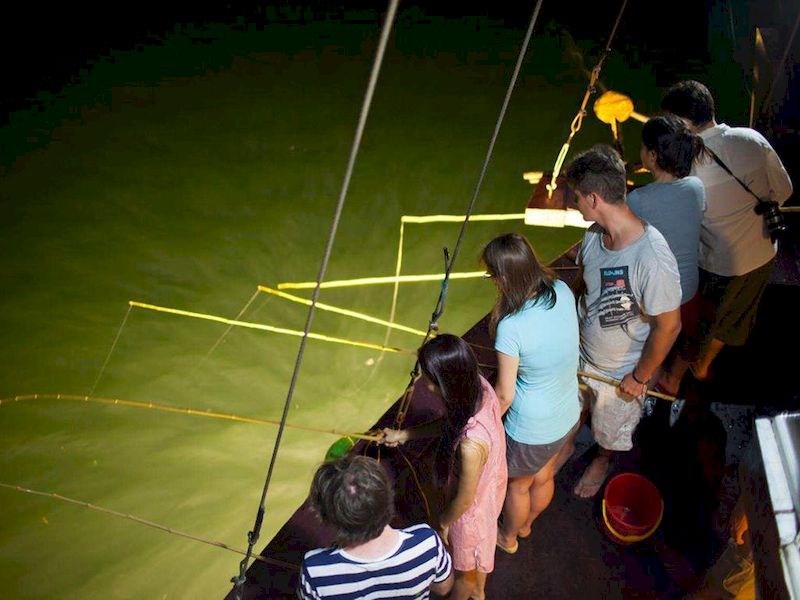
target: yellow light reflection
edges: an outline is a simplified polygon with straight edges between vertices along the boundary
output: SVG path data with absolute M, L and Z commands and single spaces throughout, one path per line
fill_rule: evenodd
M 525 224 L 529 225 L 549 227 L 563 227 L 567 226 L 583 228 L 587 228 L 591 226 L 591 222 L 585 221 L 580 212 L 574 209 L 541 209 L 527 208 L 525 215 Z
M 538 184 L 542 178 L 544 174 L 542 171 L 529 171 L 523 173 L 523 178 L 531 184 L 534 185 Z

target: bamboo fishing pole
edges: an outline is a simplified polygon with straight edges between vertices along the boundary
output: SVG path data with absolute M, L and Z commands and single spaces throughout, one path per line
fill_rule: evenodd
M 278 425 L 280 421 L 224 413 L 220 413 L 209 410 L 200 410 L 166 405 L 150 402 L 144 402 L 128 400 L 64 394 L 31 394 L 17 396 L 0 400 L 0 405 L 14 402 L 43 399 L 75 401 L 121 406 L 133 408 L 150 409 L 165 412 L 189 415 L 263 425 Z M 286 424 L 284 427 L 305 431 L 330 434 L 342 437 L 348 437 L 370 441 L 380 441 L 380 436 L 360 433 L 342 432 L 337 430 L 300 425 Z
M 592 373 L 582 371 L 578 371 L 578 375 L 591 379 L 603 382 L 604 383 L 615 386 L 619 386 L 622 381 L 615 379 Z M 677 397 L 650 389 L 646 391 L 647 395 L 673 402 L 680 400 Z
M 20 492 L 45 497 L 80 506 L 95 511 L 132 521 L 174 535 L 216 547 L 242 555 L 246 554 L 244 550 L 230 546 L 222 542 L 199 537 L 128 513 L 124 513 L 55 493 L 36 490 L 17 485 L 0 482 L 0 488 L 3 488 Z M 294 570 L 299 570 L 298 565 L 277 559 L 257 555 L 256 560 Z

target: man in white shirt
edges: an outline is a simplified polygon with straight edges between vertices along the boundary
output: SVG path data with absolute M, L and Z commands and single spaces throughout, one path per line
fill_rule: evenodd
M 757 130 L 735 127 L 716 123 L 714 100 L 707 87 L 696 81 L 683 81 L 671 87 L 660 102 L 662 109 L 683 119 L 691 130 L 699 135 L 710 152 L 695 163 L 691 172 L 702 180 L 705 188 L 707 207 L 702 223 L 699 249 L 700 293 L 707 311 L 701 311 L 701 339 L 695 341 L 695 348 L 685 352 L 682 360 L 677 361 L 669 375 L 676 390 L 688 366 L 698 380 L 708 379 L 710 366 L 725 345 L 743 346 L 753 326 L 759 303 L 769 278 L 777 248 L 771 239 L 763 216 L 754 211 L 758 200 L 735 179 L 740 179 L 761 199 L 782 205 L 792 193 L 792 183 L 781 161 L 767 140 Z M 736 178 L 730 174 L 712 158 L 712 151 Z

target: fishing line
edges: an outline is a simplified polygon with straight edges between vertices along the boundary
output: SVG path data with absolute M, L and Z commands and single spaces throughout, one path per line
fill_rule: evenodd
M 222 342 L 228 334 L 235 326 L 230 323 L 223 333 L 219 337 L 201 360 L 197 364 L 192 371 L 192 373 L 202 366 L 211 355 Z M 240 320 L 243 315 L 258 296 L 258 292 L 256 290 L 247 302 L 238 313 L 234 319 L 235 320 Z
M 89 396 L 93 394 L 103 375 L 120 338 L 122 332 L 125 326 L 132 307 L 129 305 L 115 338 L 103 364 L 89 392 Z
M 219 541 L 211 540 L 181 531 L 128 513 L 124 513 L 72 498 L 55 493 L 35 490 L 17 485 L 0 482 L 0 487 L 11 490 L 58 500 L 64 502 L 78 505 L 99 512 L 132 521 L 174 535 L 209 545 L 242 555 L 247 553 L 243 550 L 233 547 Z M 256 555 L 255 560 L 293 570 L 299 572 L 299 565 L 276 559 Z

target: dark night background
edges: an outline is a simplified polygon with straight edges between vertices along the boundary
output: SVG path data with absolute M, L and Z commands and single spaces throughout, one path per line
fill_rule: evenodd
M 32 2 L 5 8 L 2 21 L 2 53 L 4 88 L 0 113 L 7 120 L 8 112 L 29 106 L 39 92 L 55 93 L 80 76 L 82 70 L 114 50 L 123 52 L 134 51 L 139 45 L 155 45 L 168 34 L 187 25 L 202 27 L 212 23 L 224 23 L 240 28 L 260 28 L 270 22 L 281 21 L 285 23 L 349 19 L 375 21 L 369 16 L 386 10 L 380 2 L 351 2 L 344 4 L 329 2 L 284 3 L 224 2 L 182 2 L 150 2 L 118 4 L 62 3 L 49 5 Z M 652 17 L 652 3 L 630 0 L 613 47 L 636 63 L 657 62 L 666 85 L 674 71 L 684 69 L 687 62 L 706 62 L 709 7 L 706 2 L 685 0 L 669 3 L 667 13 Z M 437 18 L 474 20 L 478 28 L 481 18 L 501 22 L 505 27 L 525 30 L 535 2 L 506 2 L 477 3 L 401 2 L 397 27 L 410 27 L 416 19 Z M 576 4 L 544 1 L 537 31 L 553 22 L 565 26 L 576 40 L 590 41 L 599 48 L 605 41 L 620 5 L 616 2 L 581 2 Z

